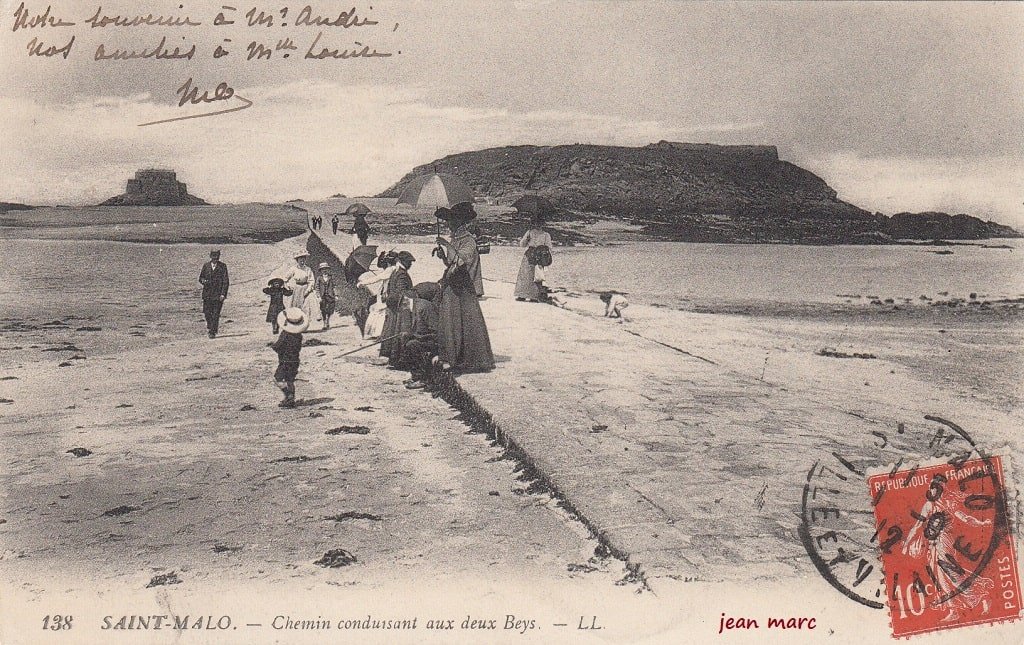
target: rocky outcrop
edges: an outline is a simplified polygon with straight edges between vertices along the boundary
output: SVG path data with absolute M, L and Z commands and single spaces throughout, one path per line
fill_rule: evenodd
M 20 203 L 4 202 L 0 201 L 0 213 L 4 213 L 10 211 L 23 211 L 32 210 L 35 208 L 32 206 Z
M 992 238 L 1015 238 L 1023 235 L 1010 227 L 964 214 L 951 215 L 940 212 L 906 213 L 902 212 L 892 216 L 889 221 L 889 233 L 892 237 L 902 239 L 971 239 L 976 240 Z
M 581 219 L 596 217 L 623 220 L 644 226 L 644 231 L 662 238 L 691 241 L 841 243 L 888 243 L 915 231 L 879 213 L 871 213 L 839 199 L 835 190 L 819 177 L 796 165 L 779 159 L 775 146 L 693 144 L 664 141 L 641 147 L 582 145 L 501 147 L 452 155 L 417 167 L 379 197 L 397 197 L 406 183 L 421 175 L 434 172 L 454 173 L 466 181 L 478 196 L 491 203 L 508 205 L 526 193 L 548 198 L 557 207 Z M 956 221 L 947 231 L 946 239 L 975 239 L 979 229 L 973 222 Z M 992 236 L 1016 231 L 996 225 L 984 229 Z
M 161 206 L 208 205 L 205 201 L 188 193 L 186 184 L 177 181 L 176 174 L 173 170 L 144 169 L 136 172 L 134 178 L 128 180 L 125 194 L 110 198 L 100 204 L 107 206 Z

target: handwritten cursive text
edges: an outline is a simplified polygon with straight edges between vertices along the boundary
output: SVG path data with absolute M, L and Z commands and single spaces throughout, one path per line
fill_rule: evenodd
M 375 49 L 371 50 L 370 46 L 365 46 L 357 42 L 354 44 L 358 47 L 354 49 L 331 49 L 324 47 L 317 53 L 313 53 L 321 38 L 324 32 L 319 32 L 309 47 L 304 57 L 306 59 L 315 59 L 319 60 L 331 58 L 336 59 L 368 58 L 387 57 L 391 57 L 393 54 L 389 52 L 379 52 Z
M 189 49 L 182 51 L 178 46 L 171 50 L 166 49 L 166 37 L 163 37 L 154 48 L 140 50 L 115 48 L 109 51 L 105 48 L 103 43 L 99 44 L 94 55 L 94 60 L 123 60 L 142 59 L 173 60 L 182 59 L 191 60 L 195 54 L 197 47 L 193 44 Z
M 61 27 L 74 26 L 75 22 L 70 22 L 51 14 L 52 8 L 48 5 L 43 13 L 32 16 L 31 17 L 23 2 L 18 7 L 14 14 L 15 20 L 12 32 L 16 32 L 20 29 L 29 29 L 37 27 Z
M 190 16 L 165 16 L 149 14 L 145 15 L 127 16 L 117 15 L 109 16 L 101 13 L 103 8 L 99 6 L 94 15 L 84 22 L 94 28 L 101 28 L 109 26 L 120 27 L 153 26 L 167 27 L 190 26 L 198 26 L 203 24 L 199 21 L 194 21 Z
M 180 99 L 178 103 L 179 108 L 187 104 L 196 105 L 204 103 L 210 103 L 218 101 L 228 100 L 234 96 L 234 89 L 229 86 L 226 82 L 220 82 L 213 91 L 213 96 L 210 96 L 209 91 L 204 91 L 200 96 L 198 88 L 193 86 L 193 79 L 190 77 L 175 93 L 180 95 Z

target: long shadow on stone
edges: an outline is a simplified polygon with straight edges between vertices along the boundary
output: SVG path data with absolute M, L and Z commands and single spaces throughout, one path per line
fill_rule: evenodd
M 319 405 L 332 402 L 335 400 L 333 397 L 320 397 L 322 398 L 305 399 L 301 399 L 296 401 L 296 406 L 299 407 L 312 406 Z
M 374 514 L 354 511 L 346 511 L 346 512 L 332 516 L 325 516 L 322 518 L 326 521 L 342 522 L 348 520 L 360 520 L 381 521 L 382 517 Z

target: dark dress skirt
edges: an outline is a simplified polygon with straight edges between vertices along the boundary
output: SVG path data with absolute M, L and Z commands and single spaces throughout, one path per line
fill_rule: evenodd
M 394 340 L 389 355 L 389 364 L 396 367 L 404 366 L 403 352 L 405 344 L 413 332 L 413 314 L 408 307 L 403 307 L 396 313 L 397 322 L 395 332 L 397 336 Z
M 285 309 L 282 299 L 279 297 L 275 299 L 273 297 L 267 311 L 266 322 L 271 323 L 276 323 L 279 313 Z
M 280 288 L 268 287 L 263 289 L 263 293 L 270 295 L 270 302 L 266 318 L 266 322 L 275 324 L 279 313 L 285 309 L 283 300 L 285 296 L 290 296 L 292 293 L 290 289 Z
M 397 334 L 398 320 L 398 311 L 389 307 L 386 311 L 384 326 L 380 338 L 386 339 L 380 345 L 379 356 L 390 357 L 394 348 L 397 344 L 397 338 L 391 338 Z
M 401 342 L 397 336 L 399 329 L 400 312 L 404 294 L 412 288 L 411 278 L 406 270 L 400 268 L 389 278 L 386 301 L 387 307 L 384 325 L 381 338 L 388 339 L 381 343 L 379 356 L 391 357 Z
M 454 370 L 462 372 L 488 371 L 494 368 L 494 357 L 485 320 L 477 296 L 473 279 L 467 270 L 461 268 L 452 274 L 443 286 L 439 307 L 438 354 L 441 360 L 451 365 Z

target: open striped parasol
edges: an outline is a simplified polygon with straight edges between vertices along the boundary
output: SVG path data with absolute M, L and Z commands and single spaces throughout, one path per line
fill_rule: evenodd
M 432 173 L 412 179 L 402 191 L 397 203 L 433 209 L 441 207 L 450 207 L 461 202 L 474 202 L 474 196 L 472 191 L 465 181 L 454 175 L 443 173 Z

